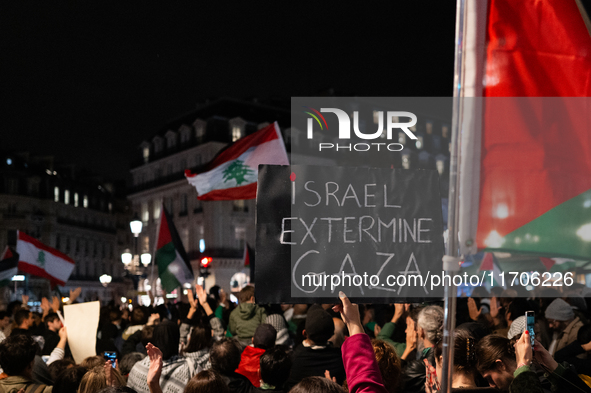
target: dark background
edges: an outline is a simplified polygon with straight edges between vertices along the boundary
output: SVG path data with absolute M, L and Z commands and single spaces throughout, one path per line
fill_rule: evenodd
M 251 2 L 214 4 L 174 2 L 45 2 L 12 1 L 0 3 L 0 150 L 15 151 L 28 150 L 35 154 L 50 154 L 63 161 L 72 162 L 109 177 L 120 179 L 125 177 L 132 154 L 144 138 L 148 138 L 169 121 L 190 111 L 206 99 L 226 96 L 247 99 L 289 103 L 289 97 L 327 94 L 365 96 L 452 96 L 455 18 L 455 1 L 442 1 L 310 2 L 271 3 Z

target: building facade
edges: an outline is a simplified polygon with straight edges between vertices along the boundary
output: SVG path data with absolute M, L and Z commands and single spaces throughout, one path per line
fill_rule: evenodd
M 120 261 L 122 246 L 130 241 L 121 223 L 129 220 L 125 200 L 117 196 L 113 184 L 98 181 L 96 177 L 83 174 L 73 167 L 55 164 L 53 157 L 36 157 L 26 153 L 2 153 L 0 165 L 0 249 L 4 249 L 6 245 L 16 248 L 16 231 L 22 231 L 51 247 L 55 248 L 71 257 L 75 262 L 75 267 L 65 287 L 60 289 L 66 297 L 70 288 L 82 287 L 81 300 L 99 300 L 107 301 L 125 296 L 127 286 L 123 281 L 123 266 Z M 16 284 L 18 293 L 26 291 L 33 300 L 50 295 L 48 280 L 29 276 L 26 282 Z M 113 281 L 105 288 L 99 281 L 99 276 L 104 274 L 110 275 Z M 13 287 L 4 292 L 4 302 L 15 296 Z
M 249 272 L 243 265 L 243 256 L 246 243 L 255 246 L 255 200 L 217 201 L 198 201 L 195 188 L 190 185 L 183 174 L 185 170 L 199 171 L 222 149 L 230 143 L 257 130 L 277 120 L 284 136 L 289 125 L 289 110 L 257 103 L 228 99 L 220 99 L 206 104 L 194 111 L 170 123 L 139 145 L 137 160 L 132 164 L 130 185 L 128 195 L 133 211 L 143 222 L 143 229 L 139 239 L 139 252 L 154 252 L 161 206 L 165 206 L 171 216 L 190 259 L 195 275 L 199 276 L 199 261 L 204 257 L 212 257 L 211 274 L 207 279 L 206 288 L 216 284 L 228 291 L 232 290 L 232 277 L 237 271 Z

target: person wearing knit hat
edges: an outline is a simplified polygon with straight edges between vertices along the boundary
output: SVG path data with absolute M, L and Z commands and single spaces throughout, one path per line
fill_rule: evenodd
M 272 314 L 266 317 L 265 323 L 273 326 L 277 332 L 277 337 L 274 345 L 283 345 L 292 346 L 293 342 L 290 337 L 287 325 L 283 316 L 279 314 Z
M 331 376 L 336 378 L 338 384 L 342 384 L 345 378 L 345 372 L 340 348 L 336 348 L 332 346 L 329 340 L 334 333 L 335 328 L 332 316 L 319 305 L 313 305 L 308 310 L 303 333 L 306 339 L 294 350 L 292 368 L 290 376 L 285 387 L 285 391 L 288 391 L 305 377 L 317 376 L 324 377 L 325 370 L 329 371 Z
M 526 325 L 526 318 L 525 316 L 521 316 L 513 320 L 513 321 L 508 331 L 507 336 L 508 339 L 512 339 L 517 336 L 523 333 L 525 329 Z
M 549 350 L 551 355 L 570 344 L 576 340 L 578 331 L 584 324 L 577 316 L 576 318 L 572 308 L 567 302 L 559 298 L 553 301 L 547 308 L 545 312 L 545 316 L 547 320 L 549 328 L 553 331 L 552 341 Z

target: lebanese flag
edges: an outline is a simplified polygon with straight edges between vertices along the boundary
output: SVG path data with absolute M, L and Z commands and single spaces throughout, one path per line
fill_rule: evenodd
M 281 133 L 277 122 L 276 122 L 252 134 L 238 140 L 219 153 L 208 165 L 208 171 L 194 175 L 190 170 L 185 170 L 185 175 L 190 184 L 194 186 L 197 190 L 199 200 L 228 200 L 251 199 L 256 198 L 258 171 L 258 166 L 262 164 L 289 165 L 289 161 Z
M 583 16 L 584 10 L 578 8 L 576 1 L 554 0 L 491 0 L 487 1 L 468 1 L 464 35 L 463 72 L 461 79 L 461 96 L 480 98 L 465 99 L 459 126 L 461 133 L 459 169 L 459 232 L 461 252 L 467 254 L 483 249 L 531 254 L 541 256 L 589 259 L 591 254 L 591 97 L 591 37 Z
M 188 257 L 177 231 L 171 218 L 163 205 L 161 208 L 161 214 L 156 245 L 155 261 L 161 281 L 162 287 L 168 292 L 170 292 L 186 283 L 192 283 L 194 279 L 193 271 Z
M 36 276 L 46 278 L 53 284 L 64 286 L 68 280 L 74 268 L 75 263 L 71 258 L 57 250 L 46 245 L 18 230 L 17 249 L 19 256 L 18 269 L 26 273 Z

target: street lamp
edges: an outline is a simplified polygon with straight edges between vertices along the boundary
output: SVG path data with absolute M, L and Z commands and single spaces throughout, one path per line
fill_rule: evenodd
M 112 277 L 110 275 L 104 274 L 99 277 L 99 280 L 104 287 L 106 288 L 111 281 L 112 281 Z
M 142 232 L 143 224 L 136 213 L 134 218 L 130 223 L 130 229 L 134 236 L 134 249 L 133 253 L 127 249 L 122 253 L 121 258 L 126 270 L 131 277 L 135 288 L 137 291 L 140 278 L 145 275 L 144 269 L 150 265 L 151 261 L 151 254 L 147 253 L 140 254 L 139 251 L 138 242 L 139 234 Z
M 152 255 L 148 253 L 145 253 L 141 255 L 141 263 L 147 268 L 151 261 Z

